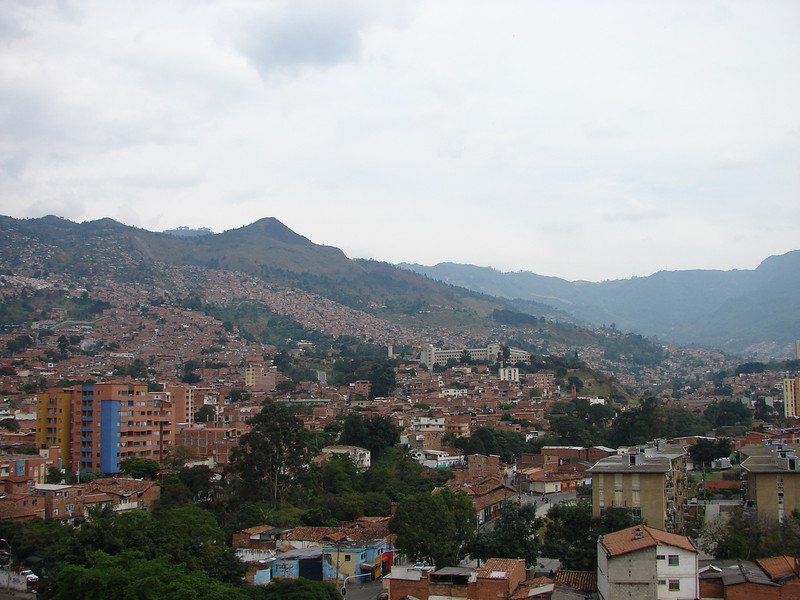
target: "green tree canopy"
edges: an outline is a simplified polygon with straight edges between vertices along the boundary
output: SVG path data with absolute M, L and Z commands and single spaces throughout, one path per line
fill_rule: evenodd
M 633 524 L 629 510 L 621 508 L 607 509 L 602 517 L 593 518 L 591 505 L 586 502 L 580 502 L 575 505 L 558 504 L 551 507 L 546 517 L 544 539 L 542 550 L 544 556 L 558 559 L 564 568 L 574 570 L 595 570 L 597 561 L 597 539 L 601 535 L 629 527 Z
M 730 440 L 726 439 L 713 440 L 705 439 L 699 439 L 696 443 L 690 446 L 688 450 L 693 462 L 696 467 L 709 467 L 712 461 L 718 458 L 729 456 L 731 453 L 731 447 Z
M 704 527 L 701 536 L 700 548 L 719 559 L 730 558 L 738 558 L 746 560 L 785 555 L 794 556 L 800 553 L 800 524 L 796 515 L 787 516 L 780 522 L 763 514 L 737 507 L 725 522 L 715 521 Z
M 303 470 L 308 462 L 310 433 L 304 429 L 302 421 L 286 406 L 267 400 L 262 406 L 262 410 L 246 421 L 251 429 L 240 437 L 238 445 L 232 449 L 227 473 L 233 476 L 237 487 L 237 493 L 240 498 L 259 500 L 268 500 L 274 505 L 279 504 L 299 473 Z
M 195 421 L 199 423 L 205 423 L 210 422 L 214 420 L 215 412 L 214 406 L 208 404 L 204 404 L 199 407 L 194 416 Z
M 120 462 L 120 471 L 129 475 L 134 478 L 141 479 L 146 478 L 153 479 L 158 475 L 160 468 L 158 461 L 152 459 L 136 457 L 122 459 Z
M 426 562 L 439 568 L 456 565 L 467 553 L 466 546 L 473 536 L 475 528 L 475 512 L 469 497 L 462 491 L 455 493 L 447 487 L 435 494 L 420 493 L 404 498 L 399 504 L 396 511 L 389 524 L 390 531 L 397 535 L 396 547 L 411 560 Z
M 345 419 L 339 441 L 343 444 L 362 447 L 370 450 L 374 460 L 380 458 L 386 449 L 398 445 L 400 440 L 400 428 L 393 424 L 388 417 L 377 415 L 366 418 L 356 414 L 352 414 Z
M 535 534 L 540 525 L 540 520 L 536 518 L 536 508 L 532 504 L 519 507 L 508 503 L 492 528 L 479 533 L 468 543 L 468 551 L 471 557 L 485 561 L 490 558 L 523 558 L 529 566 L 534 565 L 539 555 L 540 544 Z

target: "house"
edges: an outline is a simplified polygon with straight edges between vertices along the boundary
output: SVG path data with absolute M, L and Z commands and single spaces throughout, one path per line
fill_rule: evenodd
M 602 536 L 598 540 L 597 585 L 601 600 L 618 600 L 623 598 L 669 600 L 691 600 L 699 597 L 697 550 L 689 538 L 643 525 L 639 525 Z
M 239 559 L 243 562 L 257 563 L 274 559 L 276 555 L 276 549 L 282 538 L 290 533 L 290 529 L 277 528 L 271 525 L 262 525 L 253 527 L 234 533 L 232 537 L 232 544 Z
M 463 455 L 457 455 L 451 456 L 448 452 L 441 450 L 415 450 L 409 453 L 412 458 L 424 466 L 431 468 L 444 468 L 454 466 L 461 466 L 465 464 L 465 459 Z
M 710 560 L 702 561 L 702 567 L 699 571 L 699 586 L 701 598 L 717 598 L 721 599 L 750 598 L 781 599 L 781 586 L 775 582 L 753 561 L 738 559 L 725 559 L 723 560 Z
M 387 578 L 390 600 L 411 597 L 422 600 L 446 598 L 453 599 L 511 599 L 519 591 L 525 579 L 525 562 L 521 559 L 505 559 L 491 558 L 481 567 L 446 567 L 437 570 L 429 566 L 420 566 L 397 568 Z M 532 589 L 546 588 L 548 584 L 542 585 Z M 531 590 L 525 588 L 526 593 Z
M 447 487 L 451 488 L 454 492 L 463 491 L 469 496 L 475 510 L 478 526 L 499 516 L 509 499 L 515 496 L 516 490 L 512 487 L 504 483 L 503 479 L 496 477 L 484 477 L 462 482 L 448 482 Z
M 273 565 L 272 577 L 291 577 L 313 564 L 313 573 L 323 579 L 331 579 L 349 577 L 356 581 L 378 578 L 391 571 L 394 560 L 393 536 L 388 530 L 388 518 L 363 518 L 342 527 L 297 527 L 282 537 L 278 547 L 277 565 Z M 296 550 L 315 550 L 311 553 L 293 552 Z M 289 552 L 280 552 L 290 546 Z M 305 562 L 305 566 L 300 564 L 301 560 Z
M 98 479 L 83 485 L 83 502 L 85 509 L 92 506 L 100 508 L 110 506 L 116 513 L 136 509 L 151 512 L 160 497 L 160 486 L 155 482 L 144 480 L 121 478 L 108 478 Z
M 333 455 L 345 455 L 351 460 L 358 470 L 365 470 L 371 467 L 371 452 L 367 449 L 355 446 L 339 445 L 333 445 L 322 448 L 322 454 Z

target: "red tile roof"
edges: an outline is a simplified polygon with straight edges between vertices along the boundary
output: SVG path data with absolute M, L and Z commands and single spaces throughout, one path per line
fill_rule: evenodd
M 643 525 L 638 525 L 626 529 L 602 536 L 601 542 L 611 556 L 615 556 L 637 551 L 654 546 L 669 545 L 696 553 L 696 548 L 687 537 L 670 533 Z
M 292 541 L 311 541 L 315 542 L 353 540 L 351 541 L 362 541 L 387 538 L 390 534 L 385 523 L 368 523 L 356 523 L 348 527 L 295 527 L 284 539 Z
M 524 559 L 512 559 L 490 558 L 485 563 L 478 573 L 478 578 L 490 578 L 494 579 L 498 578 L 491 575 L 503 572 L 508 577 L 521 563 L 524 569 Z
M 798 567 L 797 560 L 792 556 L 783 556 L 757 559 L 756 562 L 769 576 L 772 580 L 789 578 L 793 576 L 798 576 Z
M 555 573 L 555 579 L 556 583 L 565 585 L 583 592 L 597 592 L 597 576 L 596 572 L 584 571 L 569 571 L 561 570 Z

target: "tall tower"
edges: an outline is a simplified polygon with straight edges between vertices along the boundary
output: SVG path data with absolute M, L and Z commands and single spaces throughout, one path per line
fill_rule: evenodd
M 792 379 L 784 379 L 783 382 L 784 408 L 784 417 L 799 417 L 798 411 L 800 400 L 800 378 L 794 378 Z

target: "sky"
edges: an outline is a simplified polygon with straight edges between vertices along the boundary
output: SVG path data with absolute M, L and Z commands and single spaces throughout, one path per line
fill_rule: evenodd
M 155 232 L 182 226 L 222 232 L 271 216 L 315 243 L 340 247 L 348 257 L 427 264 L 452 262 L 594 281 L 649 275 L 660 270 L 755 268 L 766 257 L 800 247 L 800 1 L 731 1 L 343 0 L 5 1 L 0 2 L 0 214 L 21 218 L 55 215 L 78 222 L 107 217 Z

